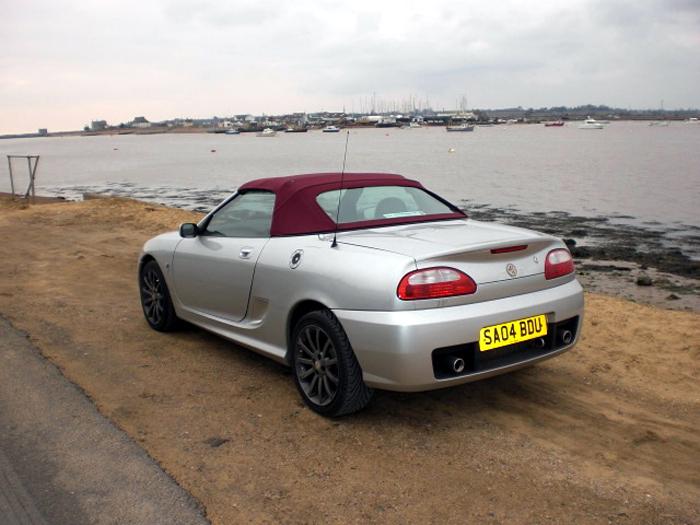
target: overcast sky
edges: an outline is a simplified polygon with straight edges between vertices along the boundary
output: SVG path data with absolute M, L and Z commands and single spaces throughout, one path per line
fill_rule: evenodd
M 459 98 L 466 95 L 468 107 L 533 107 L 592 103 L 634 108 L 673 108 L 700 107 L 700 0 L 535 0 L 407 1 L 161 0 L 119 1 L 0 0 L 0 133 L 79 128 L 97 118 L 116 124 L 144 114 L 149 120 L 234 114 L 366 109 L 374 92 L 377 100 L 429 100 L 433 108 L 454 107 Z

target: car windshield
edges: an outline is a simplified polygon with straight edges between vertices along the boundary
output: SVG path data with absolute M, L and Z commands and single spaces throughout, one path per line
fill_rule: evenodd
M 335 222 L 337 216 L 339 224 L 376 220 L 392 219 L 450 213 L 455 213 L 452 208 L 420 188 L 405 186 L 376 186 L 370 187 L 335 190 L 322 193 L 317 196 L 316 201 L 328 216 Z M 340 210 L 337 209 L 340 200 Z

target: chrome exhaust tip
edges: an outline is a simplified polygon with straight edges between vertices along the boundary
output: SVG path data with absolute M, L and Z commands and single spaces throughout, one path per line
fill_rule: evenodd
M 462 373 L 465 369 L 465 360 L 459 357 L 453 357 L 451 358 L 450 359 L 450 367 L 454 373 Z
M 566 345 L 568 345 L 572 343 L 574 338 L 573 333 L 569 330 L 565 330 L 561 332 L 560 338 L 562 342 Z

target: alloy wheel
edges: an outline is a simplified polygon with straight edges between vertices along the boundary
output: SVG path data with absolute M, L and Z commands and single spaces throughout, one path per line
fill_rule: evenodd
M 155 269 L 150 268 L 143 273 L 141 281 L 141 294 L 144 312 L 149 322 L 153 325 L 158 325 L 162 322 L 165 312 L 166 300 L 164 284 L 161 277 Z
M 317 405 L 324 406 L 329 404 L 335 399 L 339 386 L 338 358 L 335 346 L 327 332 L 317 325 L 308 325 L 299 332 L 296 342 L 295 371 L 300 385 L 308 399 Z

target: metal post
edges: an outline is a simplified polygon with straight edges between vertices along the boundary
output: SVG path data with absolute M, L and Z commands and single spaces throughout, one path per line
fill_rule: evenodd
M 31 184 L 32 188 L 32 196 L 33 202 L 35 199 L 35 180 L 37 168 L 40 157 L 37 155 L 35 158 L 34 166 L 32 174 Z
M 11 156 L 9 154 L 7 157 L 10 177 L 11 189 L 12 199 L 14 200 L 15 193 L 14 192 L 14 186 L 12 170 Z
M 39 156 L 27 156 L 28 168 L 30 178 L 28 187 L 24 197 L 28 198 L 31 192 L 32 202 L 36 201 L 35 200 L 35 180 L 36 170 L 39 158 Z M 32 166 L 32 160 L 34 160 L 34 164 Z
M 28 168 L 29 180 L 29 184 L 25 193 L 24 197 L 26 200 L 29 196 L 30 192 L 32 188 L 33 182 L 32 167 L 31 156 L 27 156 Z

